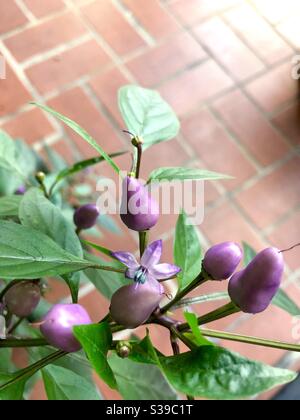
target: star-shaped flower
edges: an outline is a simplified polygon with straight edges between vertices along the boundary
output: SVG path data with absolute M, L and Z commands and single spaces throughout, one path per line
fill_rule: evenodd
M 159 264 L 162 253 L 162 240 L 158 240 L 150 244 L 146 249 L 139 264 L 134 255 L 128 252 L 113 252 L 112 256 L 127 266 L 126 277 L 132 279 L 139 284 L 144 284 L 146 281 L 154 279 L 161 281 L 169 279 L 177 275 L 181 270 L 178 266 L 170 264 L 164 263 Z

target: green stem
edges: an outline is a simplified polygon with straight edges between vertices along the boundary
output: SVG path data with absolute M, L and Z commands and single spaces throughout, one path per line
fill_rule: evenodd
M 64 356 L 68 354 L 67 353 L 62 351 L 58 351 L 54 353 L 53 353 L 30 366 L 22 370 L 17 374 L 11 380 L 0 386 L 0 391 L 2 391 L 13 385 L 19 381 L 22 380 L 27 380 L 41 369 L 50 364 L 54 362 Z
M 136 172 L 135 174 L 136 178 L 139 178 L 140 174 L 141 165 L 142 157 L 142 145 L 143 144 L 139 143 L 136 145 L 137 151 L 137 159 Z
M 8 331 L 11 336 L 12 334 L 19 326 L 24 320 L 26 318 L 19 318 L 9 329 Z
M 204 329 L 200 329 L 203 336 L 231 341 L 241 342 L 246 344 L 250 344 L 254 345 L 283 350 L 298 352 L 300 352 L 300 345 L 282 342 L 274 340 L 270 340 L 254 337 L 235 334 L 212 330 Z
M 143 256 L 145 250 L 148 245 L 148 241 L 149 237 L 148 231 L 141 231 L 143 232 L 139 232 L 139 241 L 140 255 L 142 258 L 142 254 Z
M 203 270 L 196 279 L 188 286 L 178 293 L 177 294 L 174 299 L 162 308 L 161 309 L 161 313 L 163 314 L 167 312 L 193 290 L 198 287 L 205 283 L 206 281 L 210 280 L 207 275 Z
M 124 269 L 119 269 L 115 267 L 106 266 L 98 265 L 93 265 L 88 268 L 94 268 L 94 269 L 107 271 L 114 272 L 118 273 L 125 274 L 126 270 Z
M 44 339 L 22 339 L 11 338 L 4 340 L 0 340 L 0 348 L 20 348 L 35 347 L 46 346 L 50 344 Z
M 198 318 L 198 325 L 204 325 L 211 322 L 218 320 L 231 315 L 235 313 L 240 312 L 240 309 L 232 302 L 229 303 L 203 316 Z M 179 331 L 187 331 L 191 328 L 190 327 L 188 323 L 183 323 L 178 327 Z

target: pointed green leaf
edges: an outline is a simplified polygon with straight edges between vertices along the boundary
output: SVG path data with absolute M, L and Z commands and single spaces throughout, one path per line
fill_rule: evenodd
M 205 170 L 193 168 L 175 167 L 163 167 L 153 171 L 150 175 L 148 183 L 155 181 L 162 182 L 172 181 L 197 180 L 211 180 L 228 179 L 233 178 L 230 176 Z
M 21 202 L 22 197 L 17 195 L 12 195 L 14 196 L 10 196 L 2 197 L 0 199 L 0 217 L 13 217 L 18 216 L 20 202 Z

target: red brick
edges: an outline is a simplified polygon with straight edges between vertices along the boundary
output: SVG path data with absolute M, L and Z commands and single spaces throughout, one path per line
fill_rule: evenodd
M 185 24 L 190 25 L 196 22 L 214 14 L 220 12 L 237 3 L 240 0 L 176 0 L 169 5 L 171 11 Z
M 135 30 L 111 2 L 105 1 L 93 2 L 82 9 L 84 14 L 100 34 L 106 41 L 118 54 L 125 55 L 145 45 L 145 43 Z
M 205 58 L 206 54 L 197 42 L 187 33 L 181 33 L 162 45 L 154 48 L 127 63 L 127 66 L 138 82 L 146 86 L 152 86 L 166 79 L 182 69 Z
M 255 174 L 255 170 L 247 159 L 243 155 L 226 132 L 211 114 L 206 110 L 202 110 L 183 120 L 182 129 L 184 135 L 195 150 L 197 155 L 204 163 L 207 169 L 233 176 L 233 180 L 221 181 L 227 189 L 233 189 L 240 185 Z
M 261 165 L 268 165 L 281 158 L 290 150 L 285 141 L 276 131 L 265 117 L 261 114 L 247 97 L 241 91 L 237 90 L 223 97 L 214 103 L 214 107 L 225 122 L 228 127 L 238 138 L 242 143 L 258 161 Z
M 292 66 L 290 61 L 270 70 L 263 75 L 247 85 L 246 89 L 256 102 L 267 112 L 273 112 L 293 99 L 297 97 L 298 93 L 297 81 L 293 80 L 291 76 Z
M 7 65 L 6 72 L 6 79 L 0 80 L 0 116 L 2 116 L 17 111 L 17 109 L 23 105 L 27 102 L 29 102 L 31 98 L 28 92 L 17 77 L 9 65 Z
M 107 55 L 97 43 L 96 41 L 91 40 L 51 58 L 51 59 L 44 61 L 29 68 L 26 73 L 33 84 L 43 94 L 63 86 L 85 75 L 88 75 L 97 72 L 107 65 L 111 61 Z
M 16 4 L 14 0 L 6 1 L 1 0 L 0 5 L 0 34 L 10 31 L 18 27 L 27 23 L 28 21 L 26 17 Z
M 73 40 L 85 33 L 85 29 L 74 15 L 70 13 L 67 13 L 63 15 L 52 19 L 33 27 L 27 29 L 20 33 L 5 40 L 6 47 L 7 46 L 18 61 L 24 61 L 32 56 L 46 51 Z
M 299 204 L 300 190 L 299 178 L 300 174 L 300 159 L 296 157 L 259 181 L 251 187 L 238 194 L 237 200 L 243 209 L 259 228 L 264 228 L 275 222 Z
M 42 0 L 44 1 L 38 0 L 24 0 L 24 2 L 27 7 L 35 16 L 35 17 L 40 18 L 55 12 L 62 10 L 65 6 L 62 0 Z
M 214 61 L 211 60 L 195 68 L 186 71 L 182 74 L 166 83 L 159 89 L 162 94 L 165 98 L 174 108 L 177 113 L 181 115 L 191 110 L 205 101 L 217 94 L 232 86 L 232 81 Z
M 239 34 L 256 52 L 258 56 L 266 62 L 272 64 L 281 60 L 291 55 L 293 51 L 265 20 L 248 5 L 244 4 L 239 7 L 233 9 L 226 13 L 226 19 Z
M 130 81 L 116 68 L 108 71 L 97 76 L 90 81 L 90 85 L 95 93 L 103 104 L 108 109 L 115 119 L 120 125 L 120 127 L 124 127 L 124 123 L 121 116 L 118 105 L 118 92 L 119 88 L 130 83 Z
M 286 249 L 290 247 L 299 242 L 300 234 L 300 212 L 298 211 L 292 216 L 282 224 L 275 229 L 269 236 L 269 239 L 273 245 L 281 249 Z M 300 269 L 299 253 L 299 249 L 295 249 L 285 253 L 284 256 L 285 260 L 291 269 L 296 270 Z M 299 301 L 300 304 L 300 298 Z
M 287 0 L 283 2 L 280 0 L 252 0 L 252 2 L 261 14 L 267 18 L 271 23 L 275 24 L 279 22 L 285 18 L 295 13 L 299 12 L 299 4 L 297 0 Z
M 95 139 L 105 150 L 107 152 L 115 152 L 121 149 L 121 144 L 115 135 L 112 128 L 104 116 L 100 114 L 95 106 L 80 88 L 74 88 L 51 100 L 49 104 L 52 108 L 74 120 L 89 132 Z M 86 156 L 93 156 L 98 153 L 80 137 L 67 128 L 68 133 L 69 133 L 81 152 Z
M 239 80 L 243 80 L 264 69 L 264 65 L 262 63 L 220 18 L 216 17 L 194 28 L 194 32 L 201 42 L 209 49 L 213 56 L 235 76 Z
M 159 3 L 159 1 L 155 0 L 150 1 L 148 0 L 139 0 L 138 2 L 135 0 L 123 0 L 123 2 L 130 10 L 136 18 L 151 35 L 155 38 L 160 39 L 164 37 L 172 34 L 177 31 L 178 31 L 179 27 L 175 20 Z
M 12 120 L 3 125 L 2 128 L 10 134 L 14 138 L 20 138 L 25 140 L 31 144 L 41 140 L 48 135 L 52 134 L 55 130 L 49 121 L 40 110 L 34 109 L 30 111 L 24 112 L 17 116 Z
M 275 116 L 272 120 L 273 123 L 296 145 L 300 143 L 300 104 L 298 101 L 293 104 Z
M 212 244 L 216 244 L 220 242 L 229 241 L 236 241 L 240 243 L 244 240 L 257 250 L 262 248 L 263 244 L 257 234 L 251 226 L 239 212 L 233 206 L 230 202 L 225 202 L 210 210 L 206 210 L 204 223 L 201 225 L 200 230 L 202 231 Z
M 277 26 L 278 31 L 282 34 L 284 38 L 288 40 L 296 49 L 300 49 L 300 45 L 299 24 L 299 12 L 298 10 L 298 14 L 293 16 L 292 17 L 285 20 Z

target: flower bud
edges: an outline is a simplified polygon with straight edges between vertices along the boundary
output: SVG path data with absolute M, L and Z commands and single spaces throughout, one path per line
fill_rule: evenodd
M 121 218 L 124 224 L 130 229 L 137 231 L 143 231 L 148 230 L 154 226 L 155 226 L 159 218 L 159 208 L 157 202 L 153 199 L 145 186 L 136 178 L 127 176 L 123 182 L 123 194 L 121 208 Z
M 6 293 L 4 297 L 4 302 L 9 312 L 19 317 L 24 318 L 29 316 L 36 308 L 40 302 L 41 294 L 40 288 L 38 284 L 31 282 L 21 281 L 10 288 Z
M 82 206 L 77 209 L 76 210 L 74 214 L 74 222 L 78 229 L 83 230 L 91 228 L 95 225 L 99 216 L 99 211 L 96 205 L 94 204 L 87 204 Z
M 149 279 L 143 284 L 133 284 L 124 286 L 117 290 L 113 296 L 111 301 L 110 312 L 111 316 L 115 322 L 127 328 L 135 328 L 147 321 L 150 316 L 159 305 L 163 297 L 164 290 L 160 283 L 153 279 Z
M 116 350 L 116 351 L 119 357 L 124 358 L 130 357 L 129 356 L 131 352 L 132 348 L 130 342 L 126 341 L 120 341 L 117 343 Z
M 86 325 L 91 324 L 91 320 L 87 312 L 81 305 L 75 304 L 56 304 L 49 311 L 44 318 L 40 328 L 43 335 L 52 346 L 67 352 L 76 352 L 81 349 L 81 345 L 75 337 L 73 333 L 73 326 Z
M 243 255 L 242 250 L 239 244 L 232 242 L 225 242 L 214 246 L 209 249 L 206 253 L 203 262 L 203 267 L 208 274 L 215 280 L 223 280 L 229 278 L 233 274 L 240 263 Z
M 237 273 L 230 279 L 229 286 L 229 294 L 233 302 L 245 313 L 256 314 L 264 311 L 270 304 L 279 289 L 284 269 L 284 262 L 282 254 L 277 248 L 267 248 L 258 254 L 245 269 Z

